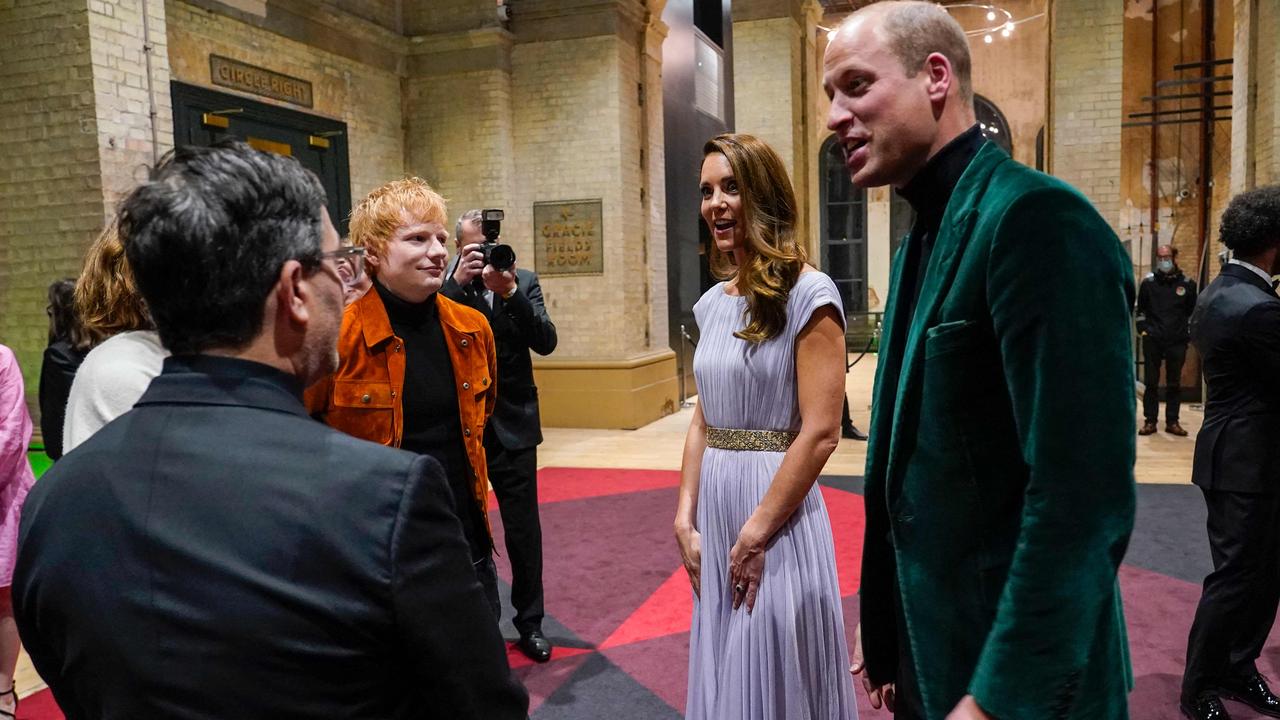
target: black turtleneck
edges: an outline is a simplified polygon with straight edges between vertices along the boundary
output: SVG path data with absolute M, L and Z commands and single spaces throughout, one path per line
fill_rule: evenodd
M 373 285 L 387 311 L 394 332 L 404 343 L 406 368 L 401 400 L 403 415 L 402 448 L 415 453 L 430 455 L 443 466 L 453 494 L 457 512 L 475 557 L 487 556 L 488 550 L 484 545 L 483 521 L 474 501 L 471 487 L 473 475 L 462 441 L 459 404 L 452 365 L 440 320 L 436 292 L 421 303 L 411 303 L 393 294 L 374 278 Z
M 906 186 L 897 191 L 908 202 L 916 213 L 908 244 L 908 264 L 903 280 L 914 288 L 910 307 L 912 316 L 921 290 L 941 221 L 958 181 L 986 140 L 976 124 L 945 145 L 934 155 Z

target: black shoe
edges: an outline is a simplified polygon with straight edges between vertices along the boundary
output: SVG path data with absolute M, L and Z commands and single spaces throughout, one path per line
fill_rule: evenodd
M 535 662 L 544 663 L 550 659 L 551 655 L 552 645 L 540 631 L 535 630 L 521 635 L 516 645 L 521 652 Z
M 1230 720 L 1230 716 L 1227 712 L 1220 698 L 1212 693 L 1202 693 L 1190 705 L 1184 701 L 1180 705 L 1182 713 L 1193 720 Z
M 862 441 L 866 441 L 869 437 L 860 431 L 853 424 L 847 424 L 842 427 L 841 436 L 844 439 L 852 439 Z
M 1220 690 L 1223 697 L 1247 705 L 1265 716 L 1280 718 L 1280 698 L 1273 694 L 1261 674 L 1255 673 L 1253 677 L 1239 683 L 1223 686 Z

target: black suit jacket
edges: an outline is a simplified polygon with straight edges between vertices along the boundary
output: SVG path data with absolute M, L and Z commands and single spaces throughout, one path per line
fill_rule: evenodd
M 1265 494 L 1280 490 L 1280 386 L 1280 301 L 1268 283 L 1250 269 L 1230 263 L 1200 296 L 1191 318 L 1191 339 L 1202 358 L 1208 393 L 1204 423 L 1196 439 L 1192 481 L 1204 489 Z
M 13 596 L 19 630 L 38 672 L 48 682 L 67 718 L 526 718 L 528 696 L 510 674 L 501 637 L 478 583 L 442 471 L 432 459 L 359 440 L 309 419 L 291 377 L 263 365 L 228 358 L 172 357 L 135 407 L 64 457 L 30 492 L 23 514 Z
M 534 271 L 516 268 L 517 292 L 507 301 L 495 294 L 492 309 L 481 294 L 458 285 L 452 276 L 457 262 L 456 257 L 451 264 L 442 291 L 448 298 L 477 309 L 487 317 L 493 330 L 497 347 L 498 375 L 498 399 L 488 426 L 502 445 L 511 451 L 537 446 L 542 440 L 537 390 L 534 380 L 530 350 L 546 356 L 555 350 L 557 342 L 556 330 L 546 311 L 538 278 Z
M 50 344 L 44 352 L 38 395 L 41 412 L 40 426 L 46 453 L 54 461 L 62 456 L 65 409 L 74 377 L 88 352 L 74 349 L 67 340 L 59 340 Z

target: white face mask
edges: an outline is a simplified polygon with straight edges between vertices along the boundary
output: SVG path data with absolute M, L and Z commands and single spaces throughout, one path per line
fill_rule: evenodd
M 1172 259 L 1163 258 L 1158 260 L 1157 267 L 1158 270 L 1163 273 L 1172 273 L 1174 266 Z

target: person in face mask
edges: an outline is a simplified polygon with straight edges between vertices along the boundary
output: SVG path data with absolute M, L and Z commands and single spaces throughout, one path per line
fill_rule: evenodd
M 1169 245 L 1158 247 L 1155 271 L 1147 275 L 1140 285 L 1137 302 L 1137 328 L 1142 340 L 1145 390 L 1143 394 L 1144 423 L 1138 435 L 1149 435 L 1157 432 L 1159 383 L 1161 364 L 1165 367 L 1166 391 L 1166 432 L 1178 436 L 1186 436 L 1187 432 L 1179 424 L 1180 398 L 1180 378 L 1189 340 L 1189 320 L 1196 303 L 1197 287 L 1194 281 L 1186 277 L 1176 263 L 1177 249 Z

